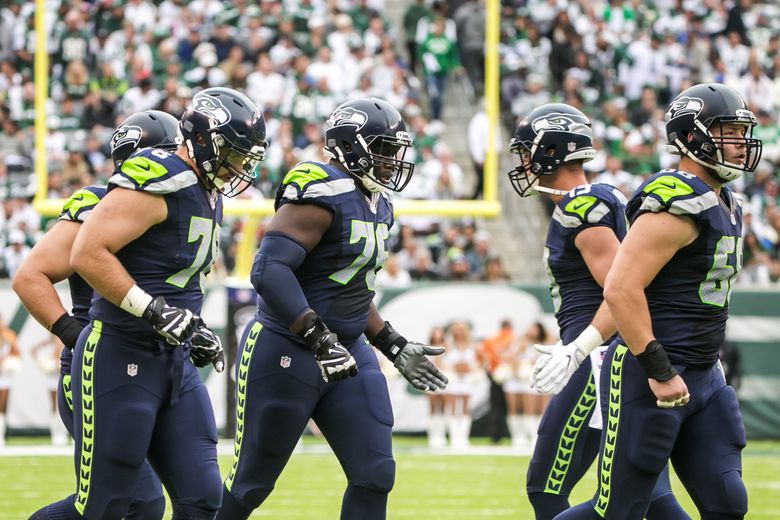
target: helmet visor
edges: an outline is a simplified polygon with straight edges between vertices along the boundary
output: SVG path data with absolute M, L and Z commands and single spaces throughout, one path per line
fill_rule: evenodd
M 259 164 L 265 157 L 266 142 L 253 146 L 251 150 L 245 150 L 235 147 L 224 147 L 219 154 L 219 166 L 213 180 L 216 187 L 227 197 L 235 197 L 251 186 L 257 175 L 256 171 Z

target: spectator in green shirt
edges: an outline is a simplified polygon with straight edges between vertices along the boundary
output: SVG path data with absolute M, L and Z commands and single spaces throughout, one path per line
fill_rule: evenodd
M 403 16 L 403 25 L 406 45 L 410 62 L 410 70 L 415 74 L 417 63 L 417 44 L 415 40 L 418 22 L 423 18 L 431 16 L 432 12 L 424 0 L 416 0 L 413 4 L 408 7 Z
M 423 67 L 427 90 L 431 105 L 432 118 L 439 121 L 441 117 L 443 100 L 448 78 L 451 72 L 461 69 L 456 42 L 445 35 L 445 20 L 440 17 L 433 20 L 432 29 L 420 47 L 419 54 Z

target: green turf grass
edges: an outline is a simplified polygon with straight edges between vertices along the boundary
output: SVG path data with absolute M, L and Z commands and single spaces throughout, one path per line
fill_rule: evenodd
M 529 457 L 511 456 L 488 456 L 438 455 L 418 453 L 415 449 L 423 446 L 423 439 L 398 438 L 396 442 L 397 475 L 395 488 L 389 498 L 388 519 L 418 519 L 427 516 L 457 520 L 486 518 L 495 519 L 529 519 L 533 517 L 524 493 L 524 479 Z M 293 456 L 270 498 L 252 517 L 291 520 L 338 519 L 341 498 L 345 484 L 343 474 L 334 456 L 326 453 L 301 453 Z M 28 456 L 24 457 L 0 457 L 0 480 L 3 484 L 0 496 L 0 519 L 23 519 L 40 506 L 63 497 L 74 489 L 72 459 L 67 457 Z M 744 475 L 749 494 L 750 510 L 747 518 L 754 520 L 780 519 L 780 477 L 776 470 L 780 465 L 780 442 L 751 442 L 744 454 Z M 595 488 L 595 469 L 591 470 L 575 489 L 572 502 L 584 501 L 591 496 Z M 698 517 L 690 500 L 679 482 L 673 477 L 674 490 L 684 507 L 694 518 Z M 231 459 L 227 456 L 219 458 L 223 478 L 229 470 Z M 305 446 L 318 445 L 319 441 L 306 438 Z

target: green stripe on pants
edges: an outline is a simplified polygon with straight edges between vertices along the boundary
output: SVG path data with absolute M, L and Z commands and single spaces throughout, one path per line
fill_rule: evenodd
M 225 481 L 225 488 L 230 492 L 239 461 L 244 430 L 244 422 L 246 398 L 246 390 L 248 379 L 251 357 L 259 334 L 263 327 L 261 323 L 255 322 L 252 326 L 243 345 L 238 368 L 237 381 L 236 424 L 236 431 L 234 443 L 234 456 L 232 466 L 228 476 Z
M 622 371 L 624 359 L 628 349 L 623 345 L 618 345 L 614 353 L 610 366 L 608 414 L 605 426 L 605 441 L 599 469 L 597 502 L 596 500 L 595 511 L 603 518 L 609 503 L 613 461 L 616 446 L 620 415 L 621 394 L 622 386 Z
M 555 458 L 543 492 L 551 494 L 560 494 L 562 486 L 569 469 L 576 440 L 581 431 L 588 425 L 584 422 L 595 406 L 596 400 L 596 394 L 594 378 L 591 371 L 587 384 L 565 424 L 558 442 Z
M 82 438 L 78 472 L 77 476 L 78 482 L 78 489 L 75 503 L 75 507 L 79 514 L 84 514 L 85 507 L 89 497 L 94 441 L 95 437 L 94 426 L 95 415 L 94 404 L 94 367 L 96 348 L 100 339 L 102 328 L 102 322 L 95 320 L 92 324 L 92 329 L 85 344 L 81 370 Z

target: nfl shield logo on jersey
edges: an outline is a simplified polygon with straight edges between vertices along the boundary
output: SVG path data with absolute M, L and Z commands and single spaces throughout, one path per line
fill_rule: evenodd
M 134 377 L 137 375 L 138 371 L 138 365 L 136 364 L 128 364 L 127 367 L 127 373 L 130 377 Z
M 280 366 L 283 368 L 289 368 L 291 364 L 291 358 L 288 356 L 282 356 L 280 362 Z

